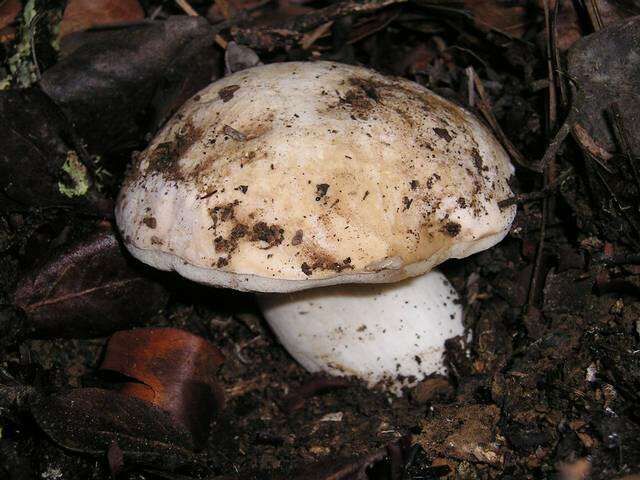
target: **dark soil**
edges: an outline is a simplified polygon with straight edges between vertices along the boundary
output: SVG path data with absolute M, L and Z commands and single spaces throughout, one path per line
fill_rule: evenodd
M 19 479 L 192 479 L 305 479 L 554 478 L 633 479 L 640 471 L 640 325 L 639 190 L 634 175 L 640 141 L 622 120 L 604 142 L 591 130 L 592 141 L 616 150 L 604 166 L 584 141 L 551 142 L 572 110 L 572 87 L 564 75 L 567 41 L 594 31 L 593 13 L 580 2 L 547 11 L 553 34 L 546 34 L 543 3 L 467 2 L 399 2 L 287 3 L 239 2 L 225 15 L 222 2 L 194 1 L 190 3 L 206 19 L 189 19 L 174 2 L 144 1 L 145 12 L 160 21 L 170 14 L 182 17 L 158 38 L 149 27 L 131 26 L 99 30 L 75 51 L 63 44 L 64 61 L 51 46 L 51 27 L 32 38 L 41 80 L 30 88 L 41 91 L 9 99 L 28 103 L 19 119 L 2 103 L 0 141 L 0 478 Z M 306 373 L 276 342 L 248 294 L 204 288 L 175 276 L 146 270 L 115 245 L 111 207 L 129 161 L 177 106 L 226 68 L 221 43 L 233 40 L 253 49 L 263 62 L 317 58 L 356 63 L 417 81 L 472 110 L 494 128 L 516 162 L 517 218 L 508 237 L 496 247 L 463 260 L 449 261 L 441 267 L 461 295 L 471 340 L 451 339 L 447 345 L 448 377 L 430 377 L 397 399 L 348 379 L 330 379 Z M 175 425 L 150 425 L 164 417 L 148 413 L 149 430 L 129 442 L 109 440 L 104 448 L 92 444 L 106 432 L 91 430 L 92 420 L 109 416 L 116 405 L 105 401 L 102 411 L 82 410 L 79 402 L 48 409 L 47 399 L 113 387 L 114 380 L 98 372 L 110 333 L 139 326 L 182 328 L 208 340 L 226 356 L 217 376 L 226 397 L 226 407 L 214 417 L 206 446 L 198 453 L 170 443 Z M 0 28 L 1 76 L 10 73 L 9 60 L 27 33 L 21 18 Z M 86 170 L 87 190 L 79 197 L 60 196 L 58 182 L 79 190 L 78 177 L 59 173 L 67 151 L 73 147 Z M 638 12 L 628 3 L 597 2 L 605 27 Z M 98 259 L 119 258 L 112 269 L 92 263 L 96 234 L 110 247 Z M 275 225 L 249 232 L 272 246 L 283 240 Z M 111 82 L 96 83 L 95 57 L 119 64 L 101 74 Z M 36 1 L 44 24 L 58 21 L 55 8 Z M 494 26 L 474 22 L 470 13 L 497 21 Z M 115 37 L 120 28 L 130 28 L 128 44 Z M 9 77 L 12 88 L 24 85 L 16 75 Z M 81 428 L 87 445 L 76 442 Z M 122 279 L 136 283 L 122 289 Z M 128 45 L 145 45 L 139 52 Z

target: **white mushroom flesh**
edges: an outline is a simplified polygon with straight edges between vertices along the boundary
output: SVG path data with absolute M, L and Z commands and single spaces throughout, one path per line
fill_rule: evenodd
M 390 390 L 398 393 L 403 386 L 410 386 L 432 373 L 444 373 L 443 358 L 445 339 L 464 334 L 462 308 L 457 294 L 444 275 L 435 270 L 419 277 L 388 285 L 371 285 L 335 286 L 286 294 L 257 296 L 264 315 L 281 343 L 298 362 L 311 372 L 321 371 L 338 376 L 351 375 L 359 378 L 371 385 L 382 383 Z

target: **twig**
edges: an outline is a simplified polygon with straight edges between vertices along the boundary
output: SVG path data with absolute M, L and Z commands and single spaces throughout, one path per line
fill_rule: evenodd
M 360 2 L 348 1 L 337 3 L 308 14 L 304 14 L 294 18 L 289 22 L 285 22 L 286 28 L 300 32 L 310 30 L 331 20 L 353 14 L 361 14 L 373 12 L 389 6 L 407 2 L 409 0 L 369 0 L 364 2 Z
M 346 43 L 351 45 L 386 28 L 391 23 L 400 15 L 400 10 L 396 10 L 395 12 L 386 12 L 377 17 L 376 19 L 363 22 L 364 26 L 373 24 L 373 28 L 363 28 L 363 24 L 354 26 Z M 379 21 L 380 17 L 384 18 L 382 22 Z
M 333 4 L 310 13 L 296 16 L 277 25 L 273 25 L 261 28 L 239 28 L 234 32 L 237 42 L 255 49 L 271 51 L 277 48 L 289 46 L 293 43 L 298 43 L 302 40 L 304 33 L 308 32 L 336 19 L 350 15 L 359 15 L 367 13 L 371 13 L 390 6 L 408 2 L 408 0 L 372 0 L 360 1 L 350 0 Z
M 162 5 L 158 5 L 153 11 L 149 17 L 150 20 L 155 20 L 162 11 L 163 7 Z
M 623 123 L 621 112 L 617 103 L 613 103 L 610 108 L 612 113 L 611 117 L 613 121 L 614 132 L 618 140 L 623 154 L 627 160 L 633 173 L 634 179 L 639 193 L 640 191 L 640 173 L 633 155 L 632 156 L 631 148 L 627 132 Z
M 585 7 L 593 27 L 595 31 L 601 30 L 604 26 L 597 4 L 595 0 L 586 0 Z
M 583 150 L 586 155 L 591 155 L 594 160 L 598 162 L 599 165 L 609 173 L 614 173 L 606 163 L 613 158 L 612 154 L 606 150 L 591 137 L 586 130 L 579 123 L 575 123 L 572 128 L 572 132 L 578 144 Z
M 500 126 L 492 110 L 490 101 L 482 83 L 472 66 L 467 68 L 472 77 L 479 97 L 477 104 L 478 108 L 495 133 L 499 138 L 502 144 L 514 161 L 524 168 L 536 171 L 532 166 L 527 163 L 522 155 L 508 138 Z
M 536 256 L 529 289 L 527 301 L 527 312 L 531 312 L 535 307 L 535 301 L 538 296 L 540 289 L 539 283 L 541 274 L 543 254 L 544 250 L 548 212 L 548 197 L 545 197 L 543 201 L 542 212 L 540 223 L 540 229 L 539 240 L 536 252 Z
M 518 194 L 498 202 L 498 206 L 502 209 L 515 204 L 527 203 L 528 202 L 543 199 L 554 193 L 557 188 L 569 177 L 573 170 L 569 169 L 558 176 L 554 183 L 546 187 L 539 191 L 530 192 Z
M 571 131 L 572 124 L 576 122 L 574 118 L 571 114 L 565 121 L 549 145 L 542 158 L 535 167 L 535 171 L 543 171 L 546 167 L 556 156 L 561 146 Z
M 551 23 L 551 19 L 547 0 L 543 0 L 545 24 L 545 32 L 546 46 L 547 64 L 548 86 L 548 118 L 547 127 L 549 132 L 554 131 L 556 126 L 557 118 L 557 103 L 555 87 L 555 80 L 552 56 Z M 553 175 L 553 171 L 551 171 L 552 177 Z
M 319 39 L 329 31 L 332 26 L 334 22 L 330 21 L 319 26 L 311 32 L 304 35 L 301 42 L 301 46 L 303 50 L 307 50 Z
M 191 6 L 187 0 L 174 0 L 175 2 L 187 15 L 192 16 L 199 16 L 198 12 Z
M 468 67 L 464 70 L 467 76 L 467 87 L 468 103 L 470 107 L 474 107 L 475 101 L 475 97 L 474 78 L 475 74 L 472 67 Z
M 225 50 L 226 50 L 228 46 L 228 42 L 218 33 L 217 32 L 214 36 L 214 40 L 219 46 Z
M 560 92 L 561 101 L 563 109 L 566 109 L 569 103 L 569 100 L 567 91 L 567 87 L 565 83 L 565 78 L 561 71 L 561 65 L 560 54 L 558 46 L 558 33 L 557 28 L 559 8 L 561 2 L 556 0 L 553 14 L 551 18 L 551 43 L 553 54 L 553 64 L 554 70 L 558 75 L 556 79 Z

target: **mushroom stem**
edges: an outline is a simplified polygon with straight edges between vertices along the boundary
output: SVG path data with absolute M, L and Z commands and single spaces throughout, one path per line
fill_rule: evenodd
M 364 380 L 371 386 L 383 382 L 389 390 L 399 394 L 403 386 L 409 386 L 433 373 L 443 373 L 445 369 L 442 360 L 445 339 L 464 334 L 462 310 L 458 295 L 444 275 L 436 270 L 423 275 L 394 284 L 340 285 L 285 294 L 258 295 L 258 300 L 267 321 L 284 347 L 303 367 L 312 372 L 322 371 L 337 376 L 351 375 Z

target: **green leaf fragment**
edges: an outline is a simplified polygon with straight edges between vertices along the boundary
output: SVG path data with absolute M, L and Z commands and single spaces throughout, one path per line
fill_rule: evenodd
M 80 161 L 77 154 L 74 150 L 67 151 L 67 158 L 61 169 L 70 177 L 70 178 L 74 185 L 70 186 L 62 182 L 58 183 L 59 191 L 64 195 L 70 198 L 85 195 L 89 189 L 90 183 L 87 169 Z

